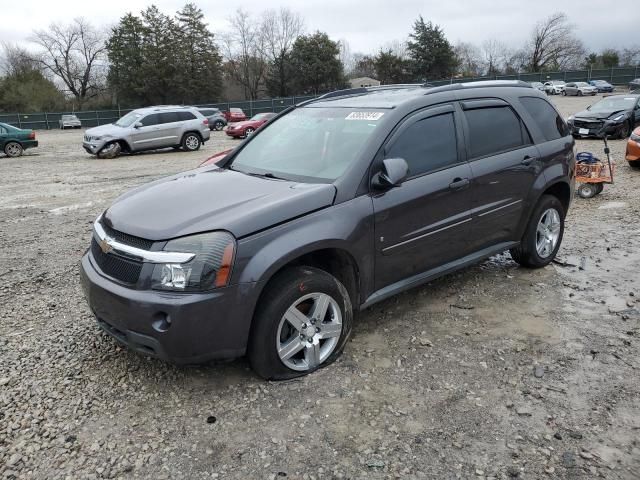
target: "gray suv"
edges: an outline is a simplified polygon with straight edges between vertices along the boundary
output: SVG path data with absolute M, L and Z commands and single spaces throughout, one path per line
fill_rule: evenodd
M 95 221 L 90 247 L 81 262 L 81 280 L 88 303 L 101 329 L 134 351 L 179 363 L 192 363 L 247 354 L 254 370 L 264 378 L 283 379 L 306 374 L 333 362 L 348 343 L 355 313 L 392 296 L 507 250 L 522 267 L 541 268 L 552 262 L 560 246 L 575 181 L 574 141 L 564 120 L 541 92 L 522 82 L 482 82 L 436 87 L 408 86 L 360 88 L 335 92 L 288 109 L 256 131 L 216 165 L 202 167 L 142 186 L 121 196 Z
M 209 121 L 196 108 L 175 106 L 160 106 L 139 109 L 132 111 L 112 124 L 100 126 L 86 130 L 83 142 L 83 146 L 86 151 L 101 158 L 115 158 L 122 152 L 128 153 L 172 147 L 177 149 L 181 148 L 187 151 L 195 151 L 210 138 Z

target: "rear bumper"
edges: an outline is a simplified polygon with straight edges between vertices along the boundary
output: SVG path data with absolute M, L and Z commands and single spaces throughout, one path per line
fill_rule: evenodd
M 38 147 L 38 141 L 36 140 L 26 140 L 20 142 L 22 146 L 23 149 L 33 148 Z
M 101 329 L 113 337 L 120 343 L 139 353 L 179 364 L 199 363 L 213 359 L 238 357 L 245 353 L 253 311 L 259 289 L 259 283 L 242 284 L 219 289 L 212 292 L 190 294 L 131 289 L 123 286 L 102 275 L 92 261 L 88 252 L 81 260 L 81 284 L 89 306 Z

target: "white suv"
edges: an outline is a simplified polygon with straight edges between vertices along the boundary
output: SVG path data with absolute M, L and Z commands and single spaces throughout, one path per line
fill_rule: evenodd
M 134 110 L 112 124 L 100 126 L 86 130 L 83 142 L 83 146 L 86 151 L 101 158 L 115 158 L 122 152 L 134 152 L 172 147 L 177 149 L 181 148 L 186 151 L 195 151 L 210 138 L 209 121 L 196 108 L 175 106 L 159 106 Z

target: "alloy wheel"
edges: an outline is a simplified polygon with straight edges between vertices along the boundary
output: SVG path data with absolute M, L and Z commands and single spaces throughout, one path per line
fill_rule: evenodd
M 185 139 L 185 144 L 188 150 L 196 150 L 199 146 L 200 141 L 199 140 L 195 135 L 190 135 Z
M 5 154 L 10 157 L 17 157 L 21 155 L 23 150 L 21 145 L 19 143 L 15 142 L 11 142 L 6 145 L 5 150 Z
M 557 245 L 560 236 L 561 226 L 561 220 L 560 215 L 555 208 L 550 208 L 543 213 L 539 221 L 536 232 L 536 249 L 539 256 L 544 259 L 549 257 L 554 251 Z
M 326 360 L 335 350 L 342 332 L 342 313 L 337 303 L 331 296 L 324 293 L 313 293 L 302 296 L 298 299 L 287 309 L 279 323 L 276 340 L 276 348 L 280 359 L 285 366 L 293 370 L 300 371 L 314 370 Z

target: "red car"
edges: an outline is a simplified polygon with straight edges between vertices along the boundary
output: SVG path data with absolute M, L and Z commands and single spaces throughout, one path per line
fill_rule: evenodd
M 219 152 L 208 158 L 203 162 L 198 166 L 200 167 L 209 166 L 217 164 L 222 160 L 226 158 L 227 155 L 233 151 L 233 149 L 229 149 L 221 152 Z
M 255 115 L 249 120 L 236 123 L 230 123 L 226 130 L 227 135 L 236 138 L 245 138 L 249 136 L 276 115 L 275 113 L 261 113 Z
M 243 110 L 239 108 L 230 108 L 229 111 L 222 112 L 228 123 L 235 122 L 239 122 L 247 120 L 247 117 Z

